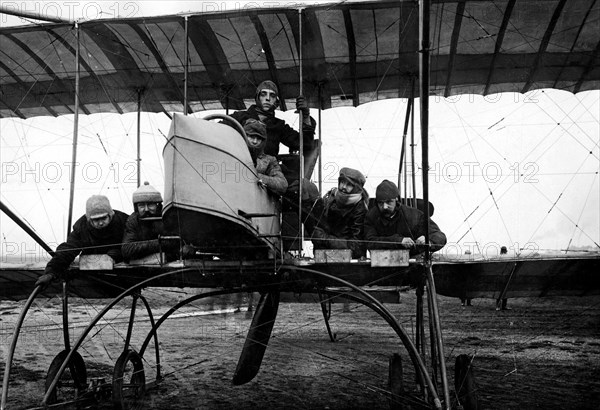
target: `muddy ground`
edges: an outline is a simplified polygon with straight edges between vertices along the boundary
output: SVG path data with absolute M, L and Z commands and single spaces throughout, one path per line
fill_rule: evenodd
M 330 323 L 338 340 L 330 343 L 319 304 L 282 303 L 258 377 L 243 386 L 233 386 L 231 381 L 250 321 L 244 299 L 241 312 L 233 312 L 235 297 L 224 300 L 214 299 L 212 304 L 197 303 L 166 321 L 159 331 L 163 381 L 147 392 L 143 408 L 169 409 L 292 408 L 317 409 L 388 408 L 388 365 L 390 354 L 398 352 L 403 357 L 405 386 L 414 391 L 414 370 L 398 337 L 382 319 L 370 310 L 354 303 L 333 305 Z M 479 401 L 482 409 L 598 409 L 600 400 L 600 297 L 581 297 L 518 299 L 509 300 L 510 311 L 496 311 L 494 300 L 475 299 L 472 307 L 463 307 L 457 299 L 439 297 L 448 375 L 453 394 L 454 360 L 458 354 L 473 354 Z M 53 358 L 62 348 L 60 306 L 55 299 L 38 302 L 27 318 L 17 348 L 10 380 L 7 409 L 36 408 L 42 399 L 46 372 Z M 129 312 L 128 305 L 122 304 L 110 311 L 110 319 L 94 328 L 79 350 L 85 361 L 89 380 L 111 380 L 113 366 L 123 346 Z M 413 290 L 401 293 L 401 303 L 387 305 L 410 335 L 414 335 L 416 297 Z M 72 299 L 70 317 L 73 342 L 102 305 Z M 0 306 L 0 341 L 5 358 L 20 304 L 3 302 Z M 153 292 L 145 293 L 157 317 L 185 294 L 181 292 Z M 147 332 L 149 321 L 144 311 L 139 309 L 131 343 L 138 348 Z M 149 383 L 157 378 L 154 348 L 144 354 L 145 378 Z M 99 389 L 98 396 L 103 397 L 110 393 Z M 204 314 L 213 310 L 221 313 Z M 0 366 L 4 373 L 4 359 Z

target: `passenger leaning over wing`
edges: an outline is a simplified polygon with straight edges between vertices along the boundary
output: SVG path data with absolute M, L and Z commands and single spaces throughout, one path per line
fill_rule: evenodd
M 366 255 L 366 250 L 362 243 L 364 218 L 367 212 L 368 195 L 364 188 L 366 179 L 360 171 L 349 168 L 341 168 L 338 182 L 338 188 L 334 188 L 325 195 L 321 203 L 317 203 L 310 215 L 316 218 L 308 218 L 305 222 L 305 226 L 311 234 L 311 239 L 315 249 L 351 249 L 353 258 L 357 259 Z M 316 222 L 317 226 L 313 227 L 312 223 Z
M 68 236 L 67 241 L 58 246 L 54 255 L 45 268 L 45 272 L 35 284 L 45 286 L 54 280 L 61 278 L 75 258 L 80 254 L 107 254 L 117 263 L 123 260 L 121 246 L 127 215 L 121 211 L 113 210 L 107 197 L 102 195 L 93 195 L 86 201 L 86 214 L 77 220 Z
M 288 184 L 282 172 L 279 164 L 276 158 L 271 155 L 265 154 L 264 149 L 267 138 L 266 127 L 264 123 L 254 119 L 248 119 L 243 127 L 246 134 L 247 145 L 256 168 L 260 183 L 279 195 L 283 195 L 286 191 Z
M 370 209 L 365 218 L 364 233 L 368 249 L 409 249 L 411 256 L 423 252 L 425 243 L 425 228 L 426 216 L 421 210 L 403 205 L 399 201 L 399 191 L 396 185 L 388 180 L 384 180 L 376 189 L 376 196 L 377 206 Z M 446 243 L 446 236 L 433 221 L 429 218 L 429 230 L 430 250 L 434 252 L 441 249 Z
M 167 261 L 177 260 L 180 243 L 178 239 L 167 238 L 163 239 L 159 242 L 159 235 L 165 235 L 163 223 L 161 219 L 162 207 L 163 200 L 161 194 L 152 186 L 146 182 L 141 186 L 132 194 L 132 200 L 134 208 L 134 212 L 128 217 L 123 238 L 122 252 L 124 260 L 128 262 L 135 259 L 139 259 L 149 255 L 159 253 L 161 250 L 165 252 Z

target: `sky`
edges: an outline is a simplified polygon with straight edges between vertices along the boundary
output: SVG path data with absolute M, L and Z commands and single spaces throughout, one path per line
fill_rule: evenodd
M 273 0 L 255 1 L 224 0 L 206 1 L 164 1 L 154 0 L 132 1 L 101 0 L 95 1 L 72 1 L 68 0 L 60 1 L 40 1 L 2 0 L 1 5 L 7 9 L 36 13 L 44 16 L 57 17 L 71 21 L 84 21 L 105 18 L 120 18 L 166 15 L 172 15 L 190 12 L 215 12 L 254 8 L 277 8 L 282 7 L 289 8 L 320 4 L 337 3 L 341 1 L 327 1 L 285 0 L 277 1 Z M 13 16 L 1 15 L 0 22 L 1 26 L 23 25 L 29 22 Z M 355 2 L 361 0 L 344 0 L 343 3 Z
M 487 96 L 463 95 L 447 99 L 436 97 L 430 99 L 429 161 L 430 199 L 435 207 L 433 219 L 448 236 L 447 252 L 496 254 L 502 245 L 512 253 L 528 250 L 561 250 L 574 247 L 589 247 L 596 250 L 600 239 L 600 125 L 600 91 L 589 91 L 576 94 L 555 90 L 536 90 L 526 94 L 506 93 Z M 73 123 L 73 115 L 54 118 L 42 117 L 26 120 L 0 119 L 1 155 L 1 199 L 53 247 L 66 239 Z M 324 191 L 335 186 L 340 168 L 347 166 L 361 170 L 367 177 L 366 189 L 372 197 L 377 186 L 384 178 L 397 182 L 406 100 L 392 99 L 358 106 L 331 109 L 321 112 L 322 138 L 322 173 Z M 83 214 L 85 201 L 92 194 L 106 194 L 115 209 L 132 213 L 131 194 L 136 188 L 136 114 L 96 114 L 80 117 L 78 161 L 73 222 Z M 3 2 L 3 6 L 24 7 L 30 11 L 52 12 L 52 4 L 63 18 L 97 18 L 101 9 L 101 16 L 155 15 L 242 7 L 247 4 L 272 7 L 288 2 L 44 2 Z M 162 151 L 171 121 L 163 114 L 143 113 L 142 118 L 142 179 L 164 191 L 164 169 Z M 2 213 L 0 217 L 1 256 L 3 262 L 9 256 L 28 261 L 46 257 L 41 248 Z M 418 110 L 416 111 L 415 131 L 418 196 L 422 195 L 420 187 L 421 167 Z M 277 113 L 297 129 L 298 118 L 291 112 Z M 2 15 L 1 25 L 24 24 L 20 20 Z M 311 113 L 316 119 L 319 113 L 313 109 Z M 201 117 L 210 112 L 195 114 Z

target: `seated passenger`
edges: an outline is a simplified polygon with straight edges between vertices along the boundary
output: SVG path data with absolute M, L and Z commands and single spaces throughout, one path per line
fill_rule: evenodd
M 126 214 L 117 210 L 113 210 L 107 197 L 102 195 L 93 195 L 86 201 L 86 214 L 77 220 L 68 236 L 67 241 L 57 247 L 55 254 L 46 266 L 44 274 L 37 280 L 36 285 L 46 286 L 53 280 L 61 278 L 75 258 L 80 254 L 107 254 L 117 263 L 122 261 L 121 244 L 127 218 Z
M 367 212 L 368 193 L 363 189 L 366 179 L 360 171 L 349 168 L 341 168 L 338 183 L 338 188 L 334 188 L 325 195 L 320 206 L 322 210 L 317 210 L 317 205 L 313 211 L 312 215 L 321 215 L 317 219 L 317 226 L 313 228 L 311 238 L 315 249 L 351 249 L 352 257 L 356 259 L 365 256 L 366 252 L 362 243 L 362 239 L 364 218 Z M 312 227 L 306 226 L 310 233 Z M 305 222 L 306 225 L 310 219 Z
M 257 120 L 252 119 L 248 119 L 243 127 L 246 134 L 248 148 L 256 168 L 260 183 L 279 195 L 283 195 L 286 191 L 288 184 L 281 170 L 279 163 L 275 157 L 264 153 L 264 149 L 267 137 L 265 124 Z
M 159 235 L 165 235 L 162 219 L 160 219 L 162 211 L 162 195 L 153 187 L 147 181 L 134 192 L 132 196 L 134 211 L 127 219 L 123 238 L 122 251 L 123 257 L 126 262 L 153 254 L 159 253 L 161 250 L 165 252 L 167 260 L 177 260 L 180 243 L 179 239 L 169 239 L 161 240 L 159 245 Z
M 368 249 L 410 249 L 410 256 L 423 252 L 421 245 L 425 245 L 425 215 L 421 210 L 403 205 L 399 201 L 399 191 L 396 185 L 389 180 L 385 180 L 376 188 L 376 196 L 377 206 L 370 209 L 365 218 L 364 227 L 364 234 Z M 446 236 L 433 221 L 429 218 L 429 230 L 430 250 L 434 252 L 440 250 L 446 243 Z
M 265 144 L 264 151 L 267 155 L 277 156 L 279 152 L 279 144 L 281 143 L 289 147 L 291 151 L 298 151 L 300 146 L 299 139 L 299 133 L 286 124 L 284 120 L 275 117 L 275 111 L 279 104 L 279 98 L 277 86 L 271 81 L 267 80 L 259 84 L 256 91 L 255 100 L 256 104 L 252 105 L 246 110 L 234 112 L 231 116 L 243 126 L 250 119 L 261 121 L 266 125 L 266 131 L 267 139 Z M 315 120 L 310 117 L 310 110 L 303 96 L 298 96 L 296 102 L 296 110 L 303 112 L 303 145 L 305 150 L 312 149 L 316 124 Z

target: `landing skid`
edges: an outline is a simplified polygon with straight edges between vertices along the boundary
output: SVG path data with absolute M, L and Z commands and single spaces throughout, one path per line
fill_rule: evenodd
M 178 269 L 172 269 L 148 276 L 148 270 L 140 272 L 139 278 L 134 280 L 135 272 L 131 270 L 128 281 L 133 283 L 105 306 L 90 322 L 80 334 L 71 348 L 65 331 L 65 349 L 55 358 L 47 377 L 42 406 L 54 403 L 56 399 L 55 392 L 66 387 L 70 392 L 70 400 L 110 400 L 117 409 L 145 408 L 144 395 L 146 390 L 163 379 L 158 332 L 161 325 L 178 310 L 198 300 L 213 296 L 260 291 L 261 298 L 256 308 L 233 378 L 233 385 L 240 385 L 251 381 L 258 375 L 277 318 L 280 292 L 313 293 L 318 296 L 329 339 L 334 342 L 336 338 L 331 326 L 331 298 L 341 298 L 355 302 L 373 311 L 387 323 L 399 338 L 414 368 L 418 390 L 411 393 L 404 387 L 413 383 L 403 379 L 402 363 L 398 352 L 393 352 L 389 364 L 389 397 L 391 408 L 408 408 L 451 409 L 451 403 L 446 375 L 440 324 L 435 302 L 435 289 L 431 288 L 431 268 L 421 265 L 412 265 L 406 268 L 376 269 L 361 265 L 342 266 L 282 264 L 273 266 L 273 261 L 261 262 L 215 262 Z M 91 383 L 85 381 L 85 364 L 78 351 L 84 341 L 112 309 L 129 297 L 133 298 L 124 347 L 114 366 L 111 381 L 95 380 Z M 371 283 L 405 285 L 410 282 L 416 285 L 426 284 L 432 339 L 432 369 L 428 368 L 425 359 L 423 319 L 417 319 L 417 342 L 415 343 L 397 319 L 386 306 L 362 288 Z M 152 310 L 141 293 L 143 289 L 156 286 L 176 286 L 213 287 L 217 283 L 227 286 L 194 295 L 178 302 L 155 321 Z M 132 346 L 132 335 L 134 331 L 136 306 L 141 301 L 149 317 L 150 327 L 138 350 Z M 16 342 L 25 316 L 39 290 L 37 288 L 21 313 L 20 320 L 14 334 L 4 379 L 2 410 L 6 408 L 10 370 Z M 144 354 L 154 340 L 156 377 L 154 381 L 147 381 L 144 366 Z M 461 403 L 467 403 L 474 392 L 461 389 Z M 63 311 L 67 311 L 67 298 L 65 293 Z M 424 305 L 418 302 L 417 315 Z M 462 376 L 461 380 L 470 380 L 468 370 L 466 379 Z M 351 289 L 346 292 L 332 289 Z M 102 278 L 102 272 L 97 272 L 98 278 Z

